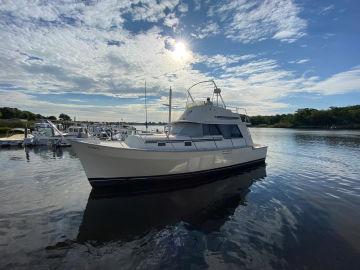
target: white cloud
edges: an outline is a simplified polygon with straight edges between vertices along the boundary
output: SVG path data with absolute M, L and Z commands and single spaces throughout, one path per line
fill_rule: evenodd
M 213 22 L 209 22 L 204 25 L 200 27 L 196 28 L 195 33 L 190 34 L 194 37 L 200 39 L 206 38 L 207 37 L 216 35 L 220 33 L 219 25 L 217 23 Z
M 257 56 L 253 54 L 243 55 L 229 55 L 215 54 L 217 55 L 205 56 L 199 56 L 199 61 L 202 62 L 211 68 L 220 68 L 218 67 L 224 68 L 229 67 L 229 65 L 242 61 L 253 59 Z
M 131 13 L 133 20 L 140 20 L 152 22 L 156 22 L 166 17 L 166 12 L 164 11 L 168 10 L 173 11 L 175 7 L 179 4 L 179 0 L 158 0 L 160 1 L 152 0 L 148 0 L 144 1 L 140 1 L 135 3 L 134 2 L 135 6 L 128 10 Z
M 306 63 L 310 61 L 311 60 L 306 58 L 304 59 L 297 60 L 289 61 L 289 63 L 294 64 L 302 64 Z
M 237 0 L 222 2 L 210 9 L 209 15 L 218 16 L 223 23 L 226 37 L 238 41 L 245 43 L 259 41 L 271 38 L 289 42 L 293 42 L 301 37 L 305 35 L 305 29 L 307 25 L 306 21 L 299 17 L 300 9 L 292 0 L 274 0 L 256 1 Z
M 327 13 L 335 8 L 335 5 L 331 4 L 332 5 L 329 5 L 325 7 L 322 9 L 321 8 L 320 14 L 324 14 Z
M 166 16 L 164 21 L 164 25 L 170 27 L 170 28 L 174 28 L 179 25 L 179 20 L 176 16 L 175 13 L 171 13 Z
M 154 98 L 149 107 L 155 121 L 166 120 L 166 112 L 161 105 L 167 98 L 168 86 L 172 86 L 174 90 L 174 104 L 179 107 L 183 107 L 185 100 L 185 89 L 195 82 L 212 78 L 216 80 L 228 104 L 247 106 L 251 114 L 270 113 L 289 106 L 277 100 L 294 92 L 312 92 L 327 94 L 359 91 L 360 71 L 359 67 L 329 77 L 321 80 L 315 76 L 309 77 L 299 76 L 292 70 L 284 69 L 276 59 L 260 58 L 262 54 L 224 54 L 202 55 L 193 51 L 189 43 L 186 61 L 176 61 L 171 51 L 175 39 L 158 26 L 136 34 L 124 29 L 124 14 L 129 14 L 137 20 L 155 21 L 175 29 L 181 23 L 176 16 L 179 1 L 161 1 L 158 7 L 156 1 L 149 0 L 140 5 L 137 1 L 134 6 L 126 2 L 104 1 L 94 2 L 88 5 L 82 3 L 36 2 L 4 2 L 0 7 L 3 17 L 0 23 L 0 97 L 2 106 L 21 107 L 46 115 L 64 112 L 84 119 L 101 120 L 115 120 L 120 119 L 143 121 L 143 104 L 130 104 L 113 107 L 82 104 L 74 100 L 75 104 L 66 104 L 44 101 L 30 93 L 60 93 L 75 92 L 120 97 L 143 98 L 144 81 L 147 80 L 148 92 Z M 276 1 L 258 2 L 229 2 L 213 11 L 215 16 L 219 16 L 223 21 L 207 25 L 196 34 L 208 36 L 222 30 L 224 26 L 228 27 L 235 22 L 239 23 L 232 33 L 227 27 L 225 34 L 243 42 L 251 42 L 265 38 L 279 38 L 289 42 L 303 34 L 306 23 L 297 16 L 301 10 L 290 1 Z M 211 95 L 211 89 L 197 88 L 194 92 L 194 96 L 203 98 Z M 298 64 L 305 63 L 309 59 L 300 59 L 293 62 Z M 194 68 L 197 63 L 201 64 L 206 69 Z M 136 15 L 144 7 L 151 9 Z M 276 2 L 280 11 L 274 12 Z M 293 26 L 299 21 L 299 28 Z
M 341 72 L 330 77 L 324 80 L 318 82 L 313 85 L 315 86 L 310 87 L 308 91 L 316 91 L 326 95 L 338 94 L 355 91 L 360 91 L 360 66 L 358 66 L 348 71 Z
M 21 104 L 20 109 L 27 110 L 46 116 L 52 115 L 57 116 L 61 113 L 65 113 L 71 116 L 76 116 L 77 120 L 106 121 L 119 121 L 123 119 L 126 121 L 144 121 L 145 113 L 144 104 L 128 104 L 113 106 L 102 106 L 94 105 L 57 103 L 39 100 L 39 99 L 32 95 L 16 91 L 8 92 L 0 91 L 0 99 L 2 102 L 2 106 L 15 107 L 19 108 L 19 104 Z M 161 104 L 165 102 L 158 100 L 157 103 L 148 103 L 148 113 L 150 121 L 167 121 L 167 110 L 163 110 Z M 174 117 L 176 117 L 180 114 L 175 109 L 174 113 Z
M 178 7 L 179 12 L 184 13 L 188 12 L 188 4 L 187 4 L 183 2 L 179 4 Z

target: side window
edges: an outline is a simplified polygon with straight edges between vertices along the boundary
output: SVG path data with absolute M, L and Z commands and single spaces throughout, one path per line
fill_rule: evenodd
M 221 135 L 225 138 L 223 139 L 237 138 L 241 138 L 243 137 L 237 125 L 231 124 L 219 124 L 218 126 L 221 132 Z
M 231 125 L 223 124 L 219 124 L 218 126 L 221 132 L 221 134 L 224 138 L 225 139 L 230 139 L 231 137 Z
M 242 138 L 243 136 L 237 125 L 231 125 L 231 137 L 234 138 Z
M 202 125 L 203 129 L 203 136 L 209 136 L 210 134 L 209 125 L 208 124 L 204 124 Z
M 217 125 L 215 124 L 210 124 L 209 127 L 210 135 L 221 135 L 221 133 Z
M 214 124 L 203 124 L 203 136 L 216 135 L 221 135 L 221 133 L 219 129 L 218 125 Z

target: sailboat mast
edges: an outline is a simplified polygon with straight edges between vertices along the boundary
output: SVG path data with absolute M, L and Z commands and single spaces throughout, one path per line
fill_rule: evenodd
M 171 119 L 172 103 L 172 89 L 170 85 L 169 94 L 169 114 L 168 118 L 169 117 L 168 122 L 169 124 L 171 123 Z
M 148 124 L 147 109 L 147 97 L 146 80 L 145 83 L 145 90 L 144 88 L 145 94 L 145 120 L 146 132 L 148 129 Z

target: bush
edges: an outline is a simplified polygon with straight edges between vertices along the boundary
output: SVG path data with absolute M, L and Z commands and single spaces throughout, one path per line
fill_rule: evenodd
M 0 127 L 0 136 L 5 136 L 10 129 L 11 131 L 11 128 L 9 127 Z

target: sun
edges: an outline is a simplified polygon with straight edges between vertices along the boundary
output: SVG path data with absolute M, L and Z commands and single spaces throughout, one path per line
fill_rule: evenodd
M 176 41 L 173 48 L 172 54 L 175 60 L 180 61 L 185 61 L 189 58 L 190 54 L 189 50 L 188 49 L 186 43 L 185 43 L 182 41 Z

